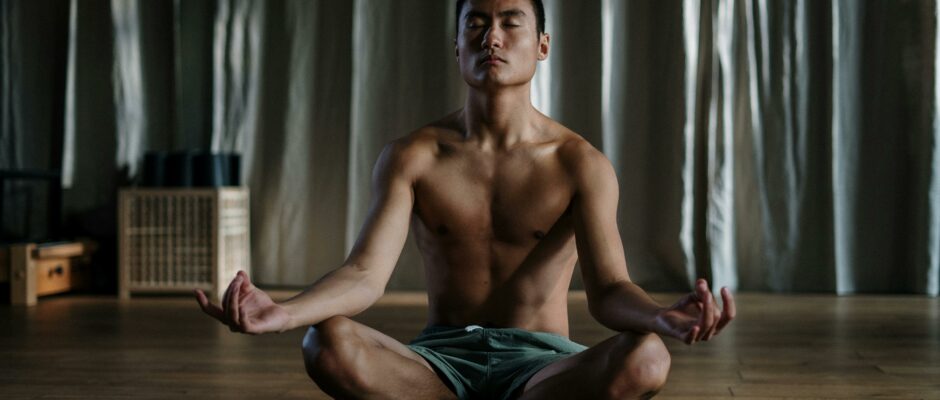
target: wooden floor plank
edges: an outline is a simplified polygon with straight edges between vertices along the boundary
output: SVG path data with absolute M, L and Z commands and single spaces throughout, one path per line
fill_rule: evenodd
M 125 302 L 106 297 L 60 295 L 42 299 L 35 308 L 0 306 L 0 399 L 164 399 L 241 398 L 327 399 L 305 375 L 299 347 L 304 330 L 255 337 L 235 334 L 201 314 L 193 299 L 169 297 L 137 297 Z M 674 359 L 669 381 L 659 397 L 668 399 L 747 398 L 889 398 L 940 399 L 940 306 L 936 298 L 905 296 L 830 296 L 738 294 L 739 318 L 720 336 L 711 342 L 690 347 L 671 339 L 666 341 Z M 423 293 L 391 293 L 356 319 L 406 343 L 424 327 L 427 299 Z M 583 292 L 573 292 L 569 300 L 571 339 L 590 346 L 616 334 L 591 320 Z M 655 299 L 668 304 L 678 296 L 673 294 L 655 294 Z M 274 293 L 282 299 L 291 293 Z

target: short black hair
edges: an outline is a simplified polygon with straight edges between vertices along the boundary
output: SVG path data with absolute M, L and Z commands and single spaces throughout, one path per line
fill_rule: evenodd
M 545 33 L 545 14 L 543 2 L 542 0 L 530 0 L 534 9 L 537 23 L 537 33 Z M 455 33 L 460 31 L 460 17 L 463 5 L 466 3 L 466 0 L 456 0 L 456 29 Z

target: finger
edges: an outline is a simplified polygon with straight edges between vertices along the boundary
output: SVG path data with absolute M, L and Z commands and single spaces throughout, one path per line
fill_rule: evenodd
M 697 288 L 702 299 L 701 306 L 702 306 L 701 331 L 698 340 L 706 339 L 711 332 L 714 326 L 715 311 L 714 300 L 703 279 Z
M 250 280 L 246 272 L 240 270 L 237 274 L 238 277 L 241 277 L 242 281 L 242 289 L 248 289 L 253 288 L 253 285 Z
M 703 332 L 702 328 L 704 325 L 704 318 L 703 305 L 700 301 L 694 304 L 698 311 L 698 317 L 693 326 L 692 330 L 694 333 L 692 340 L 689 344 L 693 344 L 699 340 Z
M 250 295 L 256 287 L 252 284 L 246 272 L 240 271 L 239 272 L 242 279 L 242 282 L 240 290 L 240 298 L 244 298 Z
M 208 299 L 206 297 L 203 292 L 199 289 L 195 289 L 194 288 L 193 293 L 201 309 L 205 310 L 209 303 Z
M 698 279 L 695 284 L 692 292 L 688 295 L 690 303 L 694 304 L 699 303 L 703 301 L 708 291 L 707 284 L 704 279 Z
M 694 290 L 695 294 L 699 301 L 703 301 L 705 296 L 705 295 L 709 294 L 708 285 L 706 279 L 699 278 L 696 282 Z
M 700 331 L 700 329 L 698 326 L 694 326 L 685 339 L 685 343 L 689 345 L 690 345 L 694 344 L 698 335 Z
M 228 313 L 228 309 L 230 302 L 230 298 L 233 290 L 237 282 L 237 276 L 232 281 L 226 289 L 221 300 L 220 306 L 224 311 L 227 316 Z
M 716 308 L 714 313 L 712 329 L 708 336 L 705 340 L 709 340 L 713 337 L 718 334 L 718 322 L 719 324 L 721 318 L 720 316 L 720 312 L 721 311 Z
M 711 303 L 710 310 L 711 318 L 709 321 L 710 325 L 709 330 L 704 340 L 709 340 L 717 334 L 717 329 L 718 323 L 720 319 L 721 314 L 721 310 L 718 306 L 717 300 L 713 297 L 711 297 Z
M 200 289 L 195 289 L 194 292 L 196 296 L 197 301 L 204 312 L 214 318 L 224 323 L 223 317 L 223 313 L 222 309 L 215 305 L 210 302 L 205 294 Z
M 733 295 L 727 287 L 722 287 L 721 293 L 724 305 L 724 309 L 721 317 L 718 323 L 717 327 L 717 331 L 721 331 L 726 325 L 736 317 L 736 307 Z
M 235 279 L 232 283 L 232 292 L 228 300 L 228 307 L 226 311 L 228 316 L 230 320 L 234 326 L 239 326 L 239 297 L 241 282 L 240 283 L 241 277 L 237 275 Z

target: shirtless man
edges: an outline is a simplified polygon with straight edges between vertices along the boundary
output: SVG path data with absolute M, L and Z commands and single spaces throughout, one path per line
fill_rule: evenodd
M 544 31 L 544 13 L 540 0 L 458 0 L 456 55 L 460 71 L 469 88 L 464 108 L 387 145 L 374 167 L 372 204 L 359 236 L 345 263 L 293 298 L 276 304 L 240 271 L 230 285 L 220 306 L 211 304 L 200 290 L 195 294 L 203 310 L 237 332 L 256 334 L 309 327 L 302 346 L 307 372 L 323 391 L 338 398 L 440 399 L 451 398 L 599 399 L 648 397 L 665 385 L 671 357 L 659 336 L 673 337 L 689 344 L 710 339 L 734 318 L 734 302 L 727 288 L 721 289 L 725 310 L 719 309 L 704 280 L 698 280 L 693 291 L 668 308 L 658 304 L 629 279 L 617 225 L 618 185 L 611 163 L 582 137 L 535 110 L 530 99 L 530 86 L 537 62 L 548 57 L 550 38 Z M 424 260 L 429 303 L 429 326 L 408 346 L 351 319 L 381 297 L 405 242 L 410 226 Z M 579 259 L 591 315 L 601 324 L 620 333 L 588 349 L 568 340 L 567 298 L 570 278 Z

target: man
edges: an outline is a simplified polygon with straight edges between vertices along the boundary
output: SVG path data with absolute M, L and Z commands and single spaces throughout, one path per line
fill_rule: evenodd
M 321 389 L 334 397 L 411 399 L 440 398 L 631 398 L 651 396 L 664 385 L 671 359 L 659 335 L 676 338 L 690 344 L 713 337 L 734 317 L 734 302 L 727 289 L 721 289 L 725 307 L 722 313 L 703 279 L 697 282 L 694 291 L 670 307 L 661 307 L 629 279 L 616 220 L 618 185 L 610 161 L 577 134 L 538 112 L 530 102 L 530 84 L 538 62 L 548 57 L 550 38 L 544 31 L 544 12 L 540 0 L 458 0 L 455 51 L 460 71 L 469 88 L 464 108 L 385 146 L 373 172 L 373 200 L 363 228 L 346 262 L 297 296 L 279 304 L 251 284 L 244 273 L 238 272 L 219 307 L 210 303 L 202 292 L 195 293 L 203 310 L 238 332 L 257 334 L 310 326 L 302 347 L 308 373 Z M 408 346 L 348 318 L 370 307 L 384 292 L 411 225 L 425 265 L 429 303 L 429 326 Z M 567 293 L 574 266 L 579 259 L 591 315 L 605 326 L 620 333 L 588 349 L 568 340 Z

